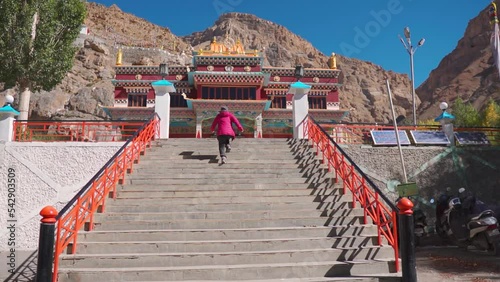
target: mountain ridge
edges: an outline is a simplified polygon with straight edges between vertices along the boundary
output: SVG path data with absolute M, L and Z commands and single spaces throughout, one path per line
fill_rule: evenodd
M 215 36 L 221 39 L 227 34 L 235 39 L 240 38 L 249 49 L 255 48 L 263 51 L 266 66 L 292 67 L 299 62 L 306 67 L 327 68 L 328 56 L 319 51 L 308 41 L 283 26 L 250 14 L 234 12 L 223 14 L 207 29 L 184 36 L 175 36 L 168 27 L 161 27 L 129 13 L 125 13 L 116 4 L 109 7 L 100 4 L 87 2 L 88 13 L 85 23 L 90 28 L 91 34 L 80 39 L 85 42 L 75 58 L 75 64 L 61 84 L 69 87 L 58 87 L 46 95 L 34 94 L 30 106 L 30 111 L 33 117 L 40 119 L 90 118 L 103 119 L 105 114 L 97 108 L 85 106 L 85 99 L 91 99 L 94 106 L 112 106 L 113 96 L 111 79 L 115 76 L 113 68 L 116 56 L 117 46 L 134 46 L 138 48 L 160 48 L 166 52 L 166 56 L 155 58 L 145 58 L 133 59 L 124 57 L 124 61 L 131 64 L 157 64 L 159 59 L 167 60 L 171 63 L 185 62 L 191 55 L 191 51 L 204 46 Z M 340 77 L 341 82 L 340 95 L 341 109 L 351 111 L 345 121 L 356 122 L 388 122 L 393 118 L 390 111 L 385 79 L 389 80 L 392 87 L 396 115 L 411 116 L 411 87 L 407 75 L 385 70 L 381 67 L 372 63 L 337 55 L 337 64 L 342 73 Z M 71 102 L 76 97 L 82 98 L 78 106 L 74 106 Z M 77 86 L 70 83 L 75 79 L 80 81 Z M 53 101 L 50 97 L 57 97 L 57 101 Z M 97 98 L 97 94 L 105 97 Z

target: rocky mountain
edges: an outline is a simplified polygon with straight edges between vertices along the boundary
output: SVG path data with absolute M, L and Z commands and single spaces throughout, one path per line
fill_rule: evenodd
M 212 27 L 200 32 L 196 32 L 182 38 L 188 43 L 192 45 L 196 50 L 207 46 L 214 37 L 223 38 L 227 33 L 229 37 L 239 39 L 247 48 L 263 50 L 265 55 L 265 64 L 272 66 L 293 67 L 297 62 L 302 64 L 306 67 L 327 68 L 327 61 L 330 54 L 323 54 L 309 42 L 282 26 L 250 14 L 236 13 L 229 13 L 221 16 Z M 389 79 L 394 97 L 397 115 L 411 116 L 411 86 L 407 76 L 382 69 L 381 67 L 368 62 L 341 56 L 337 56 L 338 67 L 342 70 L 341 81 L 343 85 L 340 89 L 341 108 L 350 110 L 351 112 L 347 120 L 354 122 L 385 122 L 392 121 L 385 79 Z
M 428 78 L 416 91 L 422 102 L 418 110 L 420 119 L 435 118 L 439 113 L 439 103 L 444 101 L 451 103 L 458 97 L 470 102 L 478 109 L 482 109 L 490 97 L 500 103 L 500 77 L 498 72 L 494 66 L 492 51 L 490 45 L 490 38 L 492 34 L 492 27 L 489 22 L 488 9 L 486 8 L 475 18 L 470 21 L 466 29 L 463 37 L 458 43 L 455 49 L 442 60 L 436 69 L 433 70 Z M 500 0 L 496 0 L 496 4 L 500 6 Z
M 31 118 L 44 119 L 104 118 L 99 105 L 113 105 L 113 87 L 110 80 L 114 75 L 113 67 L 115 60 L 116 46 L 133 47 L 138 50 L 134 56 L 124 56 L 125 63 L 134 64 L 158 64 L 160 60 L 176 64 L 188 61 L 191 50 L 206 46 L 214 36 L 222 38 L 227 34 L 233 38 L 240 38 L 247 49 L 260 49 L 265 55 L 266 65 L 291 67 L 300 61 L 304 66 L 326 68 L 329 54 L 323 54 L 310 43 L 284 27 L 249 14 L 235 13 L 224 14 L 209 28 L 182 38 L 175 36 L 168 28 L 155 25 L 133 15 L 123 12 L 115 4 L 110 7 L 94 3 L 88 3 L 88 15 L 85 21 L 90 30 L 90 34 L 79 39 L 81 48 L 75 57 L 75 65 L 60 85 L 48 93 L 34 93 L 30 106 Z M 337 56 L 338 67 L 342 70 L 340 94 L 341 108 L 351 110 L 347 121 L 358 122 L 388 122 L 391 118 L 385 80 L 388 79 L 391 83 L 397 115 L 411 116 L 411 94 L 409 81 L 407 76 L 384 70 L 379 66 L 356 59 Z M 155 50 L 162 50 L 161 56 L 156 56 Z

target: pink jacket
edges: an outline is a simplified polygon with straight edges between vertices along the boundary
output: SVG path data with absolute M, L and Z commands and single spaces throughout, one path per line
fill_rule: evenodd
M 214 131 L 216 126 L 218 127 L 217 134 L 217 136 L 224 135 L 233 136 L 234 138 L 235 134 L 235 133 L 233 129 L 232 128 L 232 123 L 235 123 L 240 131 L 243 131 L 243 128 L 238 120 L 233 114 L 228 111 L 221 111 L 216 117 L 213 122 L 211 127 L 211 131 Z

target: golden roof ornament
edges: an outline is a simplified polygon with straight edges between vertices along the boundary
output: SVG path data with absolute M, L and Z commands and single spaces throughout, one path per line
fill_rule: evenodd
M 116 64 L 117 66 L 121 66 L 122 65 L 122 61 L 123 53 L 121 48 L 119 48 L 117 54 Z
M 337 69 L 337 61 L 336 54 L 334 53 L 332 53 L 328 61 L 328 65 L 330 69 Z

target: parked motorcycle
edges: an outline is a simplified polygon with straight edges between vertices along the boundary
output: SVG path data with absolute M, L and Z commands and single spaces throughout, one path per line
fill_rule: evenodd
M 460 188 L 458 197 L 441 197 L 438 202 L 439 210 L 436 207 L 436 230 L 440 236 L 448 238 L 457 245 L 463 247 L 473 246 L 480 250 L 484 250 L 492 253 L 496 255 L 500 255 L 500 235 L 498 222 L 493 211 L 489 209 L 483 202 L 477 200 L 475 196 L 466 192 L 464 188 Z M 448 207 L 443 210 L 445 200 L 448 200 Z
M 452 198 L 451 192 L 451 188 L 448 187 L 445 193 L 441 194 L 438 198 L 436 202 L 436 211 L 435 230 L 438 235 L 443 239 L 448 239 L 448 233 L 450 233 L 450 228 L 448 220 L 449 212 L 453 209 L 449 207 L 454 206 L 459 203 L 455 201 L 450 201 Z
M 421 242 L 421 238 L 428 236 L 427 225 L 427 218 L 423 210 L 418 207 L 416 207 L 413 211 L 414 226 L 414 230 L 415 246 L 419 246 Z M 413 202 L 417 201 L 411 197 L 407 197 Z M 396 202 L 397 202 L 402 198 L 398 198 Z
M 427 227 L 427 219 L 425 214 L 422 210 L 418 208 L 414 210 L 414 215 L 413 213 L 414 219 L 414 224 L 415 244 L 417 246 L 419 246 L 421 242 L 421 238 L 426 237 L 428 236 Z

